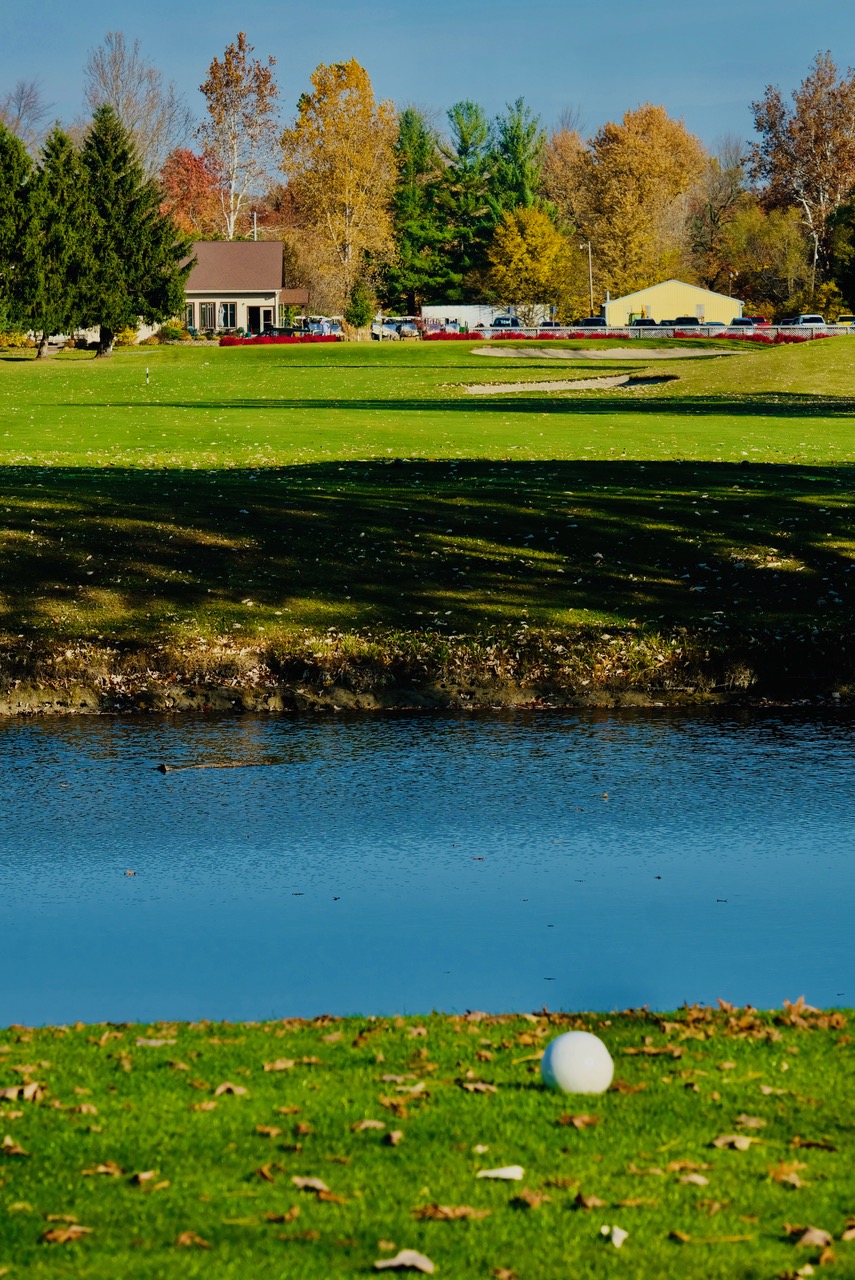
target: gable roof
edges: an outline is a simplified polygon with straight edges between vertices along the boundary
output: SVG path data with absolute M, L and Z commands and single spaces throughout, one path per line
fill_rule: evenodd
M 193 245 L 191 258 L 195 260 L 185 286 L 187 292 L 270 292 L 283 288 L 283 244 L 279 241 L 199 241 Z
M 609 304 L 627 301 L 666 287 L 675 285 L 702 295 L 708 297 L 723 298 L 727 297 L 729 301 L 736 301 L 730 297 L 699 286 L 693 285 L 673 278 L 646 287 L 618 298 L 609 299 Z

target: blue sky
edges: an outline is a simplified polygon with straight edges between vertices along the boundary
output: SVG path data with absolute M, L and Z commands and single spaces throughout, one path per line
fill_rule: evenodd
M 3 38 L 0 44 L 0 94 L 18 78 L 39 78 L 57 116 L 69 121 L 81 111 L 81 68 L 87 53 L 112 28 L 141 39 L 145 55 L 181 86 L 194 110 L 201 106 L 197 88 L 212 57 L 245 28 L 258 53 L 276 55 L 286 114 L 290 114 L 315 65 L 355 57 L 370 71 L 378 95 L 443 111 L 458 98 L 475 98 L 492 114 L 521 94 L 550 125 L 568 105 L 579 107 L 587 132 L 646 100 L 662 104 L 710 144 L 724 133 L 751 136 L 750 103 L 770 81 L 789 91 L 801 78 L 818 49 L 829 49 L 844 70 L 855 57 L 855 5 L 849 0 L 583 0 L 260 0 L 248 5 L 225 0 L 145 0 L 143 4 L 117 5 L 114 0 L 50 1 L 36 7 L 3 0 Z

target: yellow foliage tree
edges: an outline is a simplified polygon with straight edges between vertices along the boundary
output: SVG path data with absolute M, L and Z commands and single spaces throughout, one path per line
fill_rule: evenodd
M 313 236 L 324 259 L 324 269 L 328 279 L 327 295 L 343 308 L 355 282 L 363 272 L 366 255 L 382 256 L 392 245 L 391 197 L 396 174 L 394 148 L 397 132 L 396 110 L 390 101 L 376 102 L 369 75 L 354 58 L 345 63 L 318 66 L 311 78 L 312 91 L 301 96 L 295 121 L 282 135 L 283 168 L 300 212 L 304 230 Z
M 686 222 L 688 193 L 703 172 L 708 159 L 701 143 L 681 122 L 670 118 L 663 107 L 646 104 L 626 113 L 620 123 L 609 122 L 583 147 L 573 135 L 554 137 L 547 159 L 547 184 L 550 197 L 593 244 L 597 289 L 601 296 L 607 288 L 614 295 L 624 294 L 685 270 L 688 257 Z
M 489 253 L 491 288 L 505 304 L 514 306 L 521 319 L 529 325 L 537 322 L 537 304 L 555 305 L 561 319 L 580 309 L 583 292 L 581 285 L 583 270 L 579 252 L 555 226 L 543 209 L 520 207 L 504 214 L 495 231 Z

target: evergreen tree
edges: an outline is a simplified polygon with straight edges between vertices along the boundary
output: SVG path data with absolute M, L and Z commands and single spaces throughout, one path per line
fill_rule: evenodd
M 357 329 L 363 328 L 370 324 L 376 312 L 376 305 L 366 283 L 361 279 L 357 279 L 351 291 L 343 316 L 344 320 L 350 325 Z
M 397 180 L 392 200 L 395 247 L 395 256 L 386 273 L 384 293 L 387 305 L 404 308 L 411 315 L 422 302 L 442 299 L 445 280 L 444 243 L 446 231 L 439 204 L 442 164 L 437 136 L 419 111 L 407 107 L 400 116 L 397 142 L 394 149 L 397 167 Z
M 492 130 L 490 201 L 498 222 L 503 213 L 519 208 L 531 209 L 541 203 L 538 196 L 546 146 L 546 135 L 538 119 L 525 104 L 522 97 L 511 104 L 507 104 L 506 115 L 497 117 Z
M 488 251 L 496 221 L 495 211 L 491 206 L 491 166 L 492 144 L 490 127 L 482 108 L 472 101 L 462 101 L 454 105 L 448 113 L 452 136 L 451 145 L 443 148 L 442 153 L 446 163 L 441 182 L 440 205 L 445 219 L 447 248 L 443 301 L 465 302 L 482 296 Z
M 0 122 L 0 329 L 18 322 L 20 303 L 20 249 L 25 230 L 28 205 L 27 187 L 32 175 L 32 162 L 23 143 Z
M 49 135 L 45 143 L 39 168 L 28 188 L 26 226 L 21 245 L 20 279 L 21 313 L 25 325 L 40 335 L 39 358 L 46 356 L 48 339 L 51 333 L 67 332 L 81 325 L 85 309 L 90 246 L 88 231 L 88 202 L 82 164 L 70 138 L 57 127 Z
M 86 173 L 90 208 L 93 261 L 85 323 L 100 326 L 99 356 L 111 355 L 115 331 L 144 321 L 154 323 L 179 315 L 184 303 L 184 283 L 191 264 L 180 265 L 189 252 L 189 241 L 182 237 L 171 217 L 160 212 L 160 193 L 154 181 L 146 180 L 127 131 L 111 106 L 102 106 L 95 113 L 80 156 Z

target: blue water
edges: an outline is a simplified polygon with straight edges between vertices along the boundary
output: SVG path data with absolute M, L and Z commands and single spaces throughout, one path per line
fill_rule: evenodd
M 331 1013 L 485 1009 L 667 1007 L 719 997 L 766 1007 L 801 994 L 818 1005 L 855 1003 L 852 932 L 855 853 L 854 719 L 843 711 L 816 718 L 716 711 L 516 715 L 508 718 L 437 718 L 415 715 L 369 718 L 111 719 L 5 722 L 0 729 L 0 1025 L 110 1019 L 243 1018 Z M 154 765 L 226 760 L 275 761 L 266 767 L 156 773 Z

